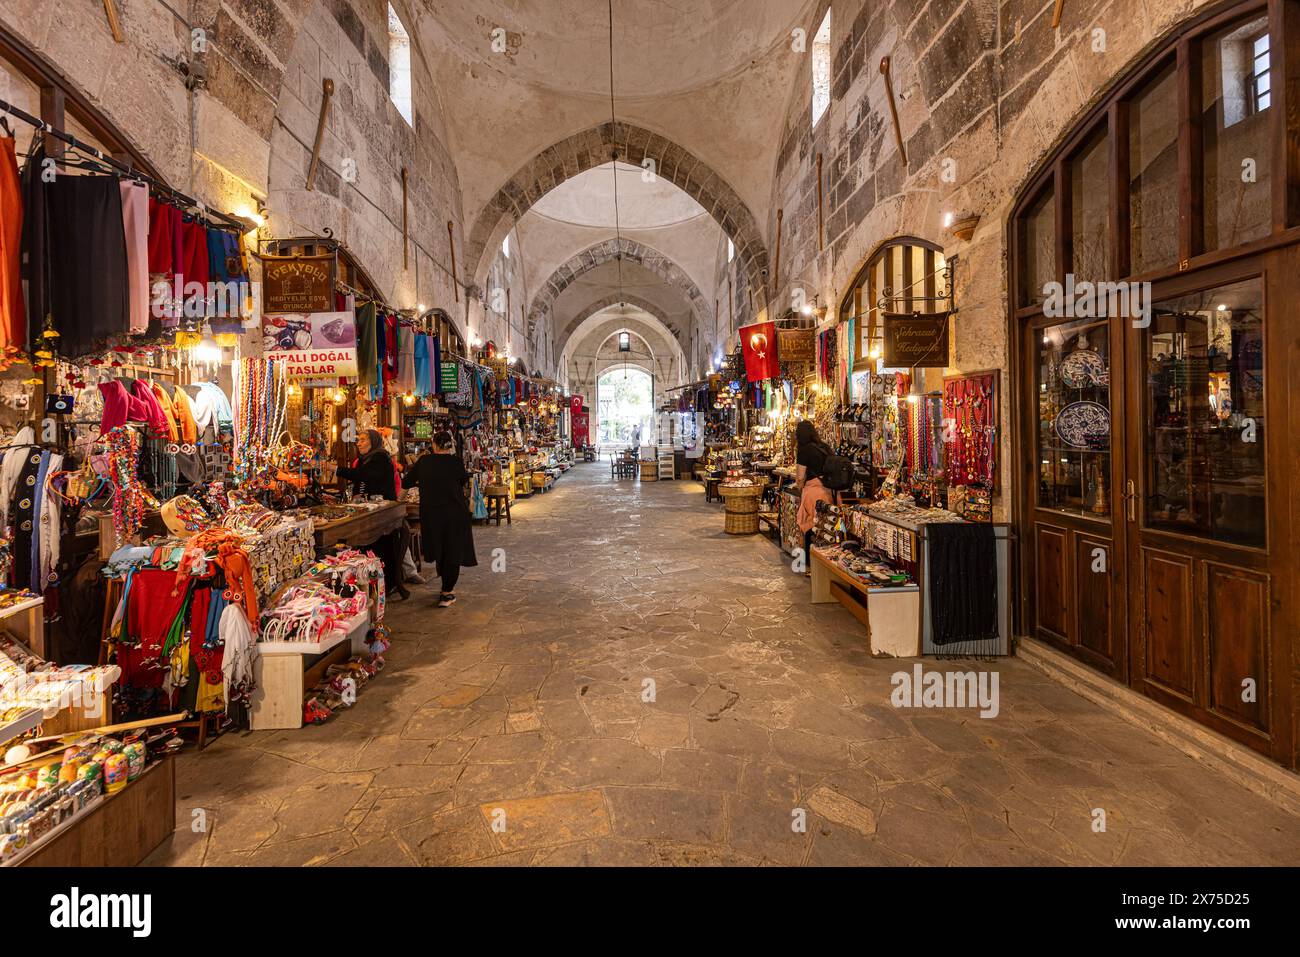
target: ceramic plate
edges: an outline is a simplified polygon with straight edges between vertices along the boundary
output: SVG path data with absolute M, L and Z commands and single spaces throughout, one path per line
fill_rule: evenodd
M 1106 363 L 1100 354 L 1090 349 L 1079 349 L 1072 352 L 1061 361 L 1060 371 L 1062 379 L 1068 387 L 1077 389 L 1101 382 L 1103 376 L 1107 376 Z
M 1110 420 L 1108 408 L 1098 403 L 1089 401 L 1079 401 L 1068 405 L 1057 415 L 1054 425 L 1056 433 L 1066 444 L 1076 448 L 1094 448 L 1105 444 L 1110 432 Z

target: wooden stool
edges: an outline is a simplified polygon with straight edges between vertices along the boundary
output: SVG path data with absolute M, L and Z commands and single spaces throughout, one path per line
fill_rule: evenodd
M 705 479 L 706 502 L 711 502 L 715 500 L 721 501 L 722 499 L 719 488 L 721 479 Z
M 496 526 L 500 525 L 503 507 L 506 520 L 508 525 L 512 523 L 510 511 L 510 499 L 508 490 L 498 487 L 492 487 L 486 491 L 485 497 L 488 514 L 486 522 L 491 522 L 495 516 Z

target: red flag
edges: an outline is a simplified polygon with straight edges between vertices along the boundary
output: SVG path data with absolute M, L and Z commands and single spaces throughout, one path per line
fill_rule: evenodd
M 770 321 L 741 327 L 739 331 L 745 365 L 747 380 L 752 383 L 779 377 L 780 373 L 777 351 L 777 339 L 775 322 Z

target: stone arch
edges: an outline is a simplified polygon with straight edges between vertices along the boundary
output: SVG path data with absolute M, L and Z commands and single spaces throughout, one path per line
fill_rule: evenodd
M 530 336 L 540 320 L 549 313 L 554 302 L 564 290 L 589 270 L 620 258 L 636 263 L 660 278 L 669 286 L 679 291 L 689 304 L 698 322 L 704 323 L 709 317 L 705 296 L 686 272 L 671 259 L 646 245 L 626 238 L 604 240 L 579 253 L 557 268 L 534 295 L 528 317 L 528 332 Z
M 683 339 L 683 334 L 661 308 L 645 299 L 634 296 L 609 296 L 595 302 L 580 311 L 557 336 L 556 354 L 561 354 L 576 331 L 582 327 L 586 320 L 612 306 L 622 304 L 634 307 L 658 320 L 681 346 Z
M 681 374 L 686 367 L 687 359 L 681 343 L 658 317 L 648 314 L 627 316 L 606 312 L 607 305 L 600 310 L 589 311 L 584 319 L 574 327 L 560 352 L 562 369 L 567 373 L 572 372 L 576 363 L 578 378 L 570 377 L 570 381 L 580 381 L 583 377 L 593 374 L 590 369 L 583 369 L 584 361 L 600 365 L 599 353 L 619 331 L 627 331 L 646 344 L 651 357 L 648 361 L 657 376 L 665 384 L 669 383 L 673 376 Z
M 732 187 L 703 161 L 661 134 L 621 121 L 602 124 L 574 134 L 546 148 L 513 175 L 483 207 L 470 230 L 466 246 L 467 261 L 473 264 L 475 284 L 482 285 L 491 256 L 506 234 L 539 199 L 562 182 L 611 160 L 614 150 L 622 162 L 641 166 L 647 158 L 653 161 L 656 172 L 695 199 L 733 241 L 752 288 L 762 289 L 768 264 L 767 249 L 754 216 Z
M 649 356 L 653 359 L 656 354 L 654 345 L 644 332 L 625 323 L 619 323 L 619 327 L 614 329 L 602 337 L 595 350 L 597 354 L 616 336 L 625 332 L 643 343 Z

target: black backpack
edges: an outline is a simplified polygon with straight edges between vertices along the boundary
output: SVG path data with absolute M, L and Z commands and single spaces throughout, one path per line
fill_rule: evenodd
M 855 474 L 855 465 L 849 458 L 832 453 L 826 456 L 822 469 L 821 483 L 826 488 L 833 491 L 843 491 L 849 489 L 853 482 Z

